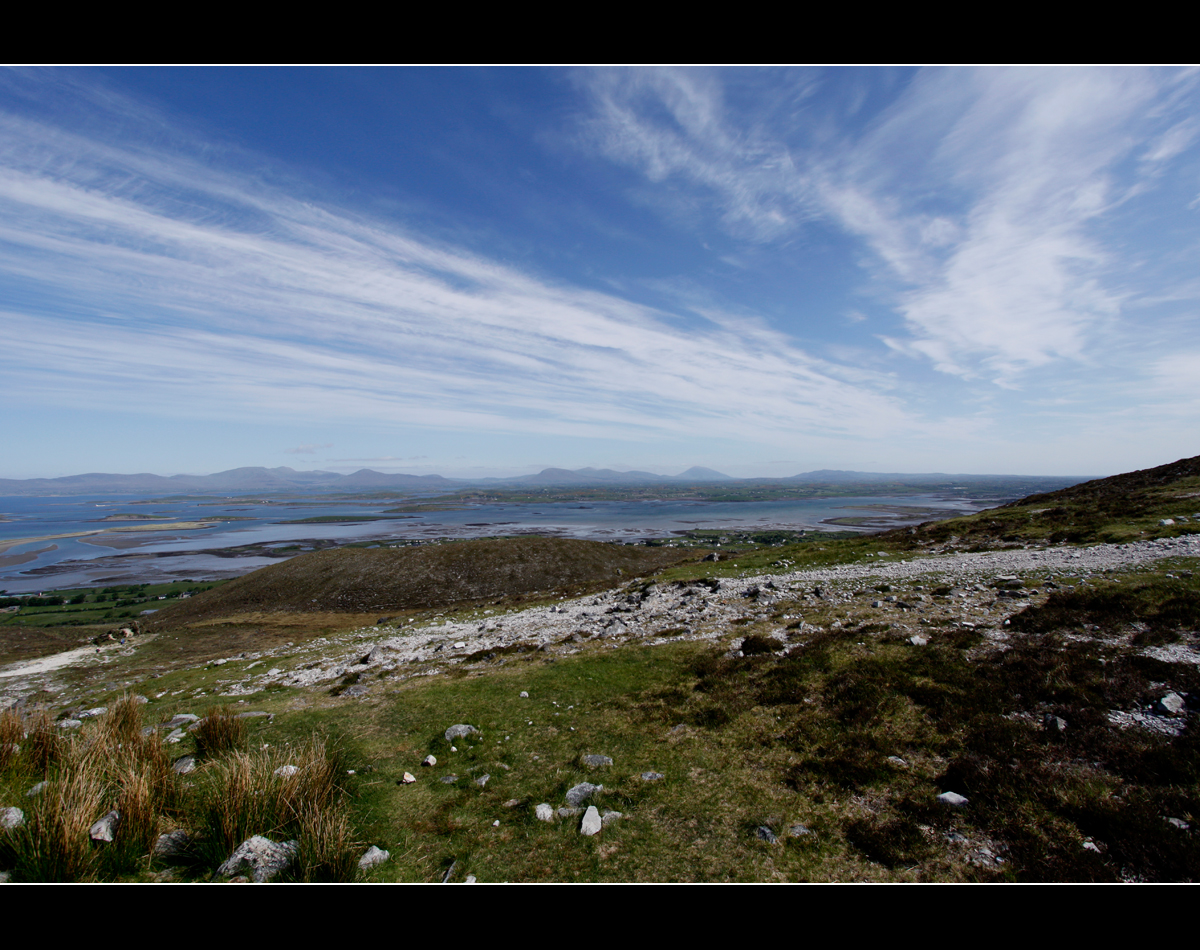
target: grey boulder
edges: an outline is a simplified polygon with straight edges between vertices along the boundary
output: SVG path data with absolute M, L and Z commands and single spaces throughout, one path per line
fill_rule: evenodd
M 299 846 L 297 841 L 278 843 L 264 837 L 256 835 L 243 842 L 217 870 L 217 874 L 224 877 L 231 877 L 244 870 L 248 871 L 253 881 L 262 883 L 269 880 L 292 863 L 298 854 Z
M 567 791 L 565 798 L 569 805 L 577 807 L 593 795 L 603 789 L 603 785 L 597 785 L 587 782 L 583 782 L 574 786 Z

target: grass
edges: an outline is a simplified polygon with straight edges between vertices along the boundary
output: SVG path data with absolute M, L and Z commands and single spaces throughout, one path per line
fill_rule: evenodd
M 234 719 L 235 704 L 208 710 L 205 723 L 171 752 L 200 751 L 202 766 L 184 780 L 162 776 L 159 735 L 140 737 L 145 711 L 218 692 L 270 645 L 273 664 L 288 666 L 290 643 L 397 609 L 407 617 L 481 619 L 498 599 L 508 607 L 550 602 L 565 592 L 620 584 L 632 595 L 650 582 L 716 589 L 720 577 L 799 570 L 839 563 L 881 563 L 948 547 L 1049 543 L 1060 525 L 1086 525 L 1089 538 L 1191 530 L 1152 520 L 1178 509 L 1195 476 L 1169 466 L 1104 486 L 1078 486 L 1056 496 L 947 523 L 867 537 L 746 536 L 714 562 L 695 562 L 696 550 L 605 546 L 599 561 L 550 545 L 541 556 L 506 542 L 467 542 L 394 551 L 352 551 L 309 561 L 295 577 L 271 568 L 255 584 L 234 582 L 171 609 L 158 632 L 92 675 L 110 691 L 134 687 L 166 701 L 121 706 L 68 739 L 46 718 L 0 717 L 0 803 L 18 802 L 35 779 L 48 778 L 38 840 L 64 843 L 16 860 L 17 835 L 4 838 L 3 865 L 27 878 L 140 879 L 157 872 L 147 856 L 154 833 L 179 826 L 193 834 L 193 847 L 175 876 L 204 880 L 244 837 L 254 833 L 301 842 L 295 880 L 353 879 L 356 857 L 371 843 L 392 851 L 393 860 L 367 873 L 369 880 L 596 881 L 978 881 L 1185 881 L 1200 874 L 1200 732 L 1192 721 L 1150 716 L 1147 710 L 1168 691 L 1200 696 L 1200 667 L 1159 661 L 1163 646 L 1193 644 L 1200 621 L 1200 586 L 1184 561 L 1041 593 L 1003 624 L 1018 602 L 928 582 L 918 602 L 908 581 L 864 586 L 848 599 L 780 586 L 769 609 L 750 609 L 711 644 L 678 639 L 653 647 L 589 640 L 486 654 L 434 678 L 356 667 L 351 674 L 372 687 L 365 697 L 273 686 L 253 699 L 274 721 Z M 539 822 L 535 805 L 562 806 L 568 789 L 584 780 L 604 785 L 591 801 L 622 816 L 592 839 L 578 834 L 579 816 Z M 80 841 L 79 829 L 112 806 L 136 816 L 121 848 Z M 364 594 L 423 558 L 384 607 Z M 478 566 L 523 549 L 531 559 L 475 577 Z M 481 734 L 447 743 L 443 730 L 460 721 L 479 727 Z M 947 808 L 936 797 L 947 790 L 966 796 L 966 808 Z M 868 607 L 875 594 L 896 593 L 908 604 Z M 957 622 L 950 605 L 968 604 L 974 627 Z M 611 755 L 611 767 L 587 768 L 583 755 Z M 613 551 L 664 558 L 617 562 Z M 925 646 L 908 641 L 919 615 Z M 1122 726 L 1135 714 L 1157 729 Z M 347 569 L 326 586 L 321 571 Z
M 197 754 L 205 758 L 215 758 L 224 754 L 240 752 L 245 746 L 247 738 L 247 728 L 245 720 L 237 718 L 236 713 L 228 706 L 211 706 L 204 717 L 196 726 L 194 736 Z
M 252 753 L 237 750 L 237 737 L 245 729 L 240 720 L 210 710 L 209 722 L 217 724 L 203 745 L 209 760 L 186 781 L 176 772 L 158 729 L 144 730 L 142 704 L 128 697 L 73 736 L 46 743 L 48 721 L 43 717 L 26 718 L 9 709 L 0 720 L 0 735 L 21 738 L 19 751 L 8 753 L 0 770 L 0 790 L 14 798 L 40 778 L 45 782 L 38 795 L 18 797 L 26 814 L 23 826 L 0 833 L 0 863 L 19 881 L 73 881 L 141 879 L 150 872 L 158 835 L 175 828 L 185 828 L 193 843 L 183 862 L 185 876 L 206 879 L 242 841 L 254 834 L 299 839 L 300 859 L 288 874 L 299 880 L 351 880 L 356 870 L 343 762 L 322 738 Z M 112 809 L 119 815 L 112 841 L 93 840 L 89 829 Z

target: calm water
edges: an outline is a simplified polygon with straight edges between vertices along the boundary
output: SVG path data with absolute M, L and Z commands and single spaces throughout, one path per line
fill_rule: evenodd
M 945 509 L 947 514 L 977 510 L 985 505 L 939 495 L 850 497 L 769 502 L 633 501 L 539 504 L 497 504 L 403 516 L 384 515 L 388 520 L 345 524 L 286 524 L 300 518 L 378 516 L 387 508 L 415 501 L 411 498 L 380 502 L 336 502 L 320 498 L 251 503 L 212 498 L 165 500 L 153 495 L 41 497 L 0 497 L 0 543 L 21 539 L 19 543 L 0 551 L 0 587 L 14 593 L 99 584 L 154 582 L 187 578 L 198 580 L 235 576 L 280 560 L 265 555 L 265 548 L 324 541 L 387 540 L 529 534 L 609 540 L 667 537 L 690 529 L 735 528 L 839 529 L 821 522 L 830 518 L 873 514 L 853 506 L 886 505 Z M 100 520 L 115 514 L 151 515 L 179 523 L 221 516 L 244 518 L 201 529 L 105 530 L 131 527 L 139 522 L 105 522 Z M 90 536 L 35 540 L 44 536 L 90 532 Z M 896 524 L 929 520 L 926 513 Z M 13 563 L 35 551 L 33 559 Z

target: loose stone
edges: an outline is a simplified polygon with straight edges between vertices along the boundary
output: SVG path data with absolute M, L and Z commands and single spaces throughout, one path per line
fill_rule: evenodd
M 580 834 L 587 836 L 592 836 L 598 833 L 602 827 L 602 820 L 600 814 L 595 806 L 588 806 L 581 823 L 580 830 Z
M 583 782 L 574 786 L 567 791 L 565 798 L 569 805 L 574 806 L 579 806 L 590 797 L 603 789 L 603 785 L 597 785 L 587 782 Z
M 359 860 L 358 867 L 361 870 L 367 870 L 389 860 L 390 856 L 390 852 L 379 848 L 379 847 L 372 845 Z
M 289 866 L 298 854 L 299 846 L 297 841 L 278 843 L 262 836 L 255 835 L 242 843 L 226 861 L 221 864 L 217 871 L 220 876 L 231 877 L 245 869 L 250 869 L 252 879 L 256 882 L 265 882 Z
M 89 834 L 92 840 L 104 842 L 113 842 L 120 820 L 120 813 L 114 808 L 92 824 L 89 830 Z

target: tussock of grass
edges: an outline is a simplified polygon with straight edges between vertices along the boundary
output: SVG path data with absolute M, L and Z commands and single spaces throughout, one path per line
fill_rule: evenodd
M 244 749 L 247 739 L 247 729 L 245 720 L 239 719 L 229 706 L 213 706 L 208 709 L 206 715 L 198 724 L 193 733 L 198 754 L 207 758 L 215 757 Z
M 226 744 L 217 750 L 212 738 L 232 735 L 218 728 L 207 736 L 209 761 L 186 786 L 173 768 L 158 730 L 144 730 L 141 704 L 129 698 L 116 702 L 107 713 L 68 739 L 55 736 L 54 755 L 45 755 L 46 744 L 31 743 L 28 738 L 45 733 L 48 721 L 43 714 L 25 719 L 10 709 L 0 722 L 0 732 L 6 735 L 26 734 L 19 751 L 9 755 L 0 779 L 6 789 L 22 789 L 44 774 L 47 783 L 39 795 L 20 801 L 27 818 L 23 826 L 0 834 L 0 867 L 27 881 L 82 881 L 136 876 L 148 870 L 158 836 L 169 828 L 184 827 L 196 842 L 190 857 L 195 872 L 206 876 L 245 839 L 256 834 L 299 839 L 301 860 L 291 873 L 303 880 L 347 880 L 356 870 L 343 762 L 319 737 L 290 747 L 246 753 Z M 112 809 L 120 815 L 112 842 L 92 841 L 89 832 L 94 822 Z M 236 722 L 244 739 L 244 723 L 218 712 L 208 718 L 218 724 Z
M 330 753 L 323 739 L 315 736 L 298 745 L 250 752 L 235 752 L 217 760 L 203 771 L 194 821 L 210 864 L 218 864 L 249 836 L 257 834 L 277 839 L 295 839 L 301 841 L 301 867 L 298 875 L 304 879 L 350 879 L 353 875 L 348 799 L 343 783 L 346 770 L 338 755 Z

